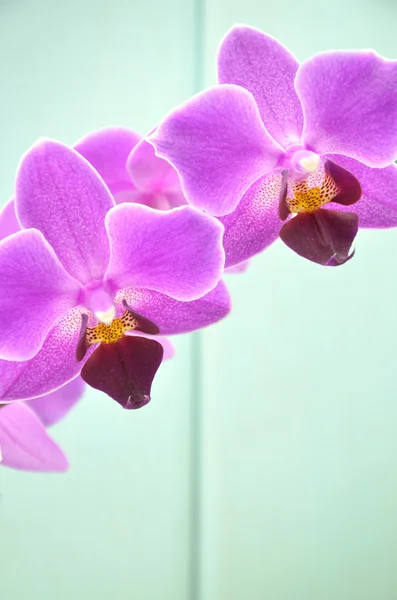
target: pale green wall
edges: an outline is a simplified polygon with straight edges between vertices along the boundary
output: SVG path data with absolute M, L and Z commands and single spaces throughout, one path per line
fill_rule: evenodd
M 227 278 L 235 301 L 231 318 L 200 335 L 200 360 L 197 337 L 177 340 L 178 357 L 162 368 L 154 387 L 154 402 L 140 412 L 125 414 L 114 403 L 92 393 L 55 431 L 74 465 L 67 476 L 37 476 L 0 470 L 0 600 L 106 599 L 173 600 L 397 600 L 397 402 L 396 369 L 397 231 L 360 233 L 355 259 L 340 269 L 323 269 L 296 257 L 280 243 L 255 260 L 247 275 Z M 328 47 L 373 47 L 387 56 L 397 57 L 397 7 L 392 1 L 335 0 L 331 3 L 245 0 L 209 0 L 205 6 L 190 0 L 102 1 L 11 0 L 0 2 L 1 95 L 0 100 L 0 191 L 4 202 L 10 196 L 17 158 L 39 136 L 51 136 L 71 143 L 92 128 L 120 123 L 146 131 L 171 107 L 189 95 L 198 84 L 202 68 L 206 85 L 214 82 L 214 54 L 219 39 L 234 22 L 246 22 L 279 37 L 301 59 Z M 200 45 L 206 54 L 202 62 L 196 61 Z
M 106 397 L 91 392 L 76 410 L 55 432 L 74 465 L 66 476 L 45 476 L 22 474 L 0 468 L 0 600 L 140 599 L 189 598 L 190 573 L 191 483 L 191 339 L 187 337 L 177 341 L 177 359 L 163 366 L 152 389 L 156 400 L 142 411 L 127 413 Z M 194 20 L 193 9 L 185 0 L 132 2 L 87 0 L 11 0 L 7 3 L 0 2 L 0 68 L 2 92 L 0 98 L 0 185 L 3 202 L 11 195 L 16 164 L 21 154 L 37 137 L 48 136 L 72 143 L 89 131 L 102 126 L 123 124 L 144 132 L 153 127 L 163 114 L 192 93 L 194 56 L 192 46 Z

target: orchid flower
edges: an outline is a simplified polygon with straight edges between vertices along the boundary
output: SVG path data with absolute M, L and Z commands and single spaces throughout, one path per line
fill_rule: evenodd
M 163 358 L 163 347 L 157 341 L 133 333 L 139 332 L 153 336 L 187 332 L 217 321 L 229 312 L 230 301 L 226 288 L 219 280 L 224 267 L 224 252 L 222 246 L 223 227 L 218 221 L 187 205 L 168 212 L 161 212 L 136 204 L 115 205 L 113 197 L 95 169 L 76 151 L 56 142 L 47 140 L 37 143 L 23 158 L 16 177 L 15 206 L 17 220 L 21 230 L 0 241 L 0 359 L 0 402 L 32 398 L 57 389 L 79 374 L 91 386 L 108 394 L 126 408 L 137 408 L 149 402 L 152 380 Z M 6 208 L 9 217 L 13 207 L 11 203 Z
M 397 61 L 384 59 L 372 51 L 333 51 L 317 54 L 300 65 L 284 46 L 266 34 L 246 26 L 237 26 L 228 33 L 220 45 L 218 56 L 218 85 L 197 95 L 169 114 L 149 138 L 158 155 L 172 163 L 179 173 L 183 192 L 189 203 L 219 218 L 225 227 L 224 243 L 227 267 L 236 264 L 260 252 L 280 236 L 284 243 L 301 256 L 323 265 L 340 265 L 352 257 L 351 248 L 360 223 L 360 227 L 389 227 L 397 225 L 397 168 L 393 163 L 397 156 Z
M 63 452 L 46 431 L 46 427 L 53 425 L 64 417 L 82 396 L 85 385 L 82 379 L 78 377 L 58 390 L 34 400 L 0 405 L 0 465 L 22 470 L 50 472 L 62 472 L 68 469 L 68 460 Z

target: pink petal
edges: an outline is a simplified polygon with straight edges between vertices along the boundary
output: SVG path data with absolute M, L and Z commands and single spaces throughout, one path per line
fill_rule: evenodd
M 79 339 L 82 322 L 81 309 L 77 308 L 69 311 L 58 321 L 47 337 L 40 352 L 30 360 L 22 362 L 0 360 L 0 401 L 5 402 L 35 398 L 54 391 L 69 382 L 79 374 L 84 363 L 94 350 L 95 346 L 91 346 L 82 362 L 76 362 L 76 350 Z
M 46 426 L 51 426 L 63 418 L 81 398 L 84 392 L 86 387 L 81 377 L 76 377 L 75 379 L 55 391 L 28 401 L 26 402 L 30 407 L 37 414 L 41 421 Z
M 185 199 L 181 191 L 174 192 L 170 191 L 164 191 L 166 192 L 159 191 L 147 192 L 139 190 L 130 190 L 132 191 L 115 194 L 115 200 L 118 205 L 125 202 L 129 202 L 141 204 L 157 210 L 170 210 L 177 207 L 182 206 L 187 204 Z
M 224 247 L 226 255 L 226 267 L 237 265 L 265 249 L 278 238 L 280 228 L 282 224 L 279 217 L 278 208 L 282 174 L 273 173 L 259 179 L 245 194 L 236 210 L 232 213 L 220 219 L 225 228 L 224 241 Z
M 359 217 L 359 227 L 368 228 L 376 228 L 397 227 L 397 166 L 393 164 L 385 168 L 374 168 L 368 167 L 353 159 L 338 155 L 330 155 L 329 158 L 349 171 L 357 178 L 361 185 L 362 191 L 362 195 L 360 199 L 353 207 L 336 205 L 331 203 L 326 207 L 336 210 L 341 210 L 345 212 L 355 212 Z
M 162 345 L 164 352 L 163 357 L 163 361 L 168 360 L 174 357 L 175 355 L 175 347 L 169 338 L 164 337 L 160 336 L 156 336 L 156 340 Z
M 182 301 L 189 301 L 199 298 L 214 288 L 222 275 L 224 263 L 224 253 L 222 245 L 223 226 L 216 220 L 188 206 L 168 211 L 158 211 L 139 204 L 122 204 L 110 210 L 106 218 L 106 225 L 109 235 L 111 255 L 106 278 L 115 289 L 122 289 L 128 287 L 136 287 L 152 289 Z
M 283 152 L 264 127 L 254 98 L 246 89 L 233 85 L 222 85 L 208 90 L 195 96 L 183 105 L 170 113 L 149 138 L 158 155 L 170 161 L 178 171 L 185 196 L 188 202 L 209 213 L 218 216 L 228 214 L 236 207 L 246 190 L 262 175 L 274 169 Z
M 2 458 L 0 464 L 17 469 L 32 471 L 61 472 L 68 470 L 68 460 L 60 448 L 48 435 L 44 427 L 33 411 L 24 402 L 18 402 L 11 405 L 0 407 L 0 449 Z
M 95 170 L 84 158 L 71 148 L 57 142 L 46 140 L 38 143 L 25 155 L 20 165 L 16 181 L 16 212 L 23 228 L 35 227 L 40 230 L 54 249 L 59 259 L 70 274 L 84 284 L 101 279 L 106 269 L 109 258 L 109 247 L 104 222 L 105 214 L 115 203 L 109 191 Z
M 129 190 L 135 187 L 132 182 L 126 167 L 127 163 L 127 159 L 133 148 L 137 145 L 141 138 L 139 134 L 131 130 L 122 128 L 106 128 L 94 132 L 84 137 L 74 146 L 75 150 L 85 158 L 97 171 L 113 194 L 120 192 Z
M 11 198 L 0 211 L 0 240 L 1 240 L 10 235 L 19 231 L 21 228 L 17 219 L 15 211 L 15 204 L 13 198 Z
M 335 153 L 351 157 L 371 167 L 385 167 L 394 161 L 397 156 L 397 61 L 383 59 L 372 51 L 332 51 L 317 55 L 303 63 L 299 68 L 295 82 L 295 87 L 302 104 L 304 115 L 304 127 L 303 138 L 308 147 L 321 154 Z
M 144 191 L 165 191 L 169 189 L 178 189 L 180 186 L 179 178 L 177 173 L 170 163 L 156 155 L 153 146 L 144 139 L 132 150 L 128 158 L 127 168 L 131 178 L 136 187 Z
M 299 64 L 286 48 L 273 38 L 251 27 L 238 25 L 232 28 L 222 41 L 218 53 L 218 81 L 222 84 L 235 84 L 243 87 L 252 93 L 258 106 L 263 123 L 272 137 L 284 147 L 299 143 L 303 125 L 303 117 L 300 102 L 294 88 L 294 80 Z
M 0 357 L 9 360 L 26 360 L 33 357 L 40 349 L 47 335 L 58 317 L 78 303 L 81 287 L 65 270 L 57 258 L 53 250 L 39 231 L 33 229 L 18 232 L 0 242 Z
M 216 288 L 198 300 L 187 302 L 180 302 L 158 292 L 147 290 L 129 288 L 121 290 L 116 297 L 116 302 L 121 303 L 124 298 L 128 304 L 134 310 L 154 322 L 159 328 L 162 335 L 178 334 L 197 330 L 212 324 L 227 316 L 231 308 L 231 300 L 226 285 L 221 280 Z
M 225 273 L 230 274 L 238 274 L 245 273 L 250 265 L 251 264 L 251 260 L 247 260 L 232 267 L 225 269 Z

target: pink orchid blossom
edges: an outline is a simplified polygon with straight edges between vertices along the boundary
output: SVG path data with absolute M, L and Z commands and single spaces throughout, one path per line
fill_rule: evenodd
M 224 252 L 222 246 L 223 227 L 215 220 L 188 206 L 164 213 L 136 204 L 115 205 L 114 199 L 98 174 L 79 153 L 57 142 L 44 141 L 35 145 L 22 160 L 17 176 L 15 204 L 17 223 L 22 229 L 0 242 L 0 324 L 3 334 L 0 344 L 0 401 L 7 402 L 35 397 L 55 390 L 81 373 L 83 379 L 92 386 L 107 393 L 126 408 L 137 408 L 149 402 L 151 383 L 163 356 L 163 346 L 153 339 L 133 334 L 138 332 L 149 335 L 181 333 L 202 327 L 225 316 L 230 309 L 230 300 L 225 286 L 219 281 L 224 265 Z M 0 219 L 12 225 L 13 207 L 9 202 Z
M 236 26 L 223 39 L 218 52 L 218 85 L 197 95 L 169 114 L 149 138 L 158 155 L 168 160 L 178 171 L 184 196 L 190 204 L 220 218 L 225 227 L 224 244 L 227 266 L 235 265 L 262 251 L 279 237 L 299 255 L 322 265 L 340 265 L 352 257 L 351 249 L 358 227 L 393 227 L 397 225 L 397 168 L 394 162 L 397 156 L 397 61 L 384 59 L 372 51 L 331 51 L 318 54 L 300 64 L 283 45 L 266 34 L 246 26 Z

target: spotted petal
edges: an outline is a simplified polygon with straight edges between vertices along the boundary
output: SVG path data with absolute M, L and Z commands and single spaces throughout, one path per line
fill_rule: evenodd
M 113 194 L 130 190 L 135 188 L 132 182 L 126 167 L 127 159 L 133 148 L 137 145 L 141 138 L 139 134 L 131 130 L 123 128 L 105 128 L 89 134 L 80 140 L 74 147 L 97 171 Z
M 131 287 L 148 288 L 165 294 L 177 300 L 188 301 L 199 298 L 214 288 L 222 275 L 224 263 L 224 253 L 222 245 L 223 227 L 216 219 L 210 217 L 191 207 L 186 206 L 163 212 L 136 204 L 123 204 L 111 209 L 106 218 L 106 226 L 108 230 L 111 249 L 110 262 L 106 277 L 115 290 Z
M 303 125 L 303 118 L 301 106 L 294 87 L 294 80 L 299 64 L 286 48 L 273 38 L 251 27 L 238 25 L 232 28 L 222 41 L 218 53 L 218 81 L 222 84 L 236 84 L 246 89 L 252 93 L 258 106 L 263 123 L 272 137 L 284 147 L 299 143 Z
M 303 138 L 306 145 L 321 154 L 333 153 L 345 155 L 360 161 L 369 167 L 386 167 L 397 158 L 397 61 L 386 60 L 371 51 L 332 51 L 319 54 L 303 63 L 299 68 L 295 82 L 295 87 L 302 104 L 304 116 L 304 125 Z
M 186 104 L 170 113 L 149 138 L 158 155 L 170 161 L 178 171 L 185 196 L 188 202 L 209 213 L 218 216 L 224 215 L 233 211 L 248 188 L 262 175 L 274 169 L 283 152 L 264 127 L 254 97 L 246 90 L 236 85 L 221 85 L 194 96 Z
M 81 287 L 63 268 L 52 249 L 39 231 L 33 229 L 18 232 L 4 239 L 0 244 L 0 358 L 11 360 L 26 360 L 33 357 L 40 349 L 47 335 L 57 319 L 70 308 L 77 305 Z
M 81 363 L 76 360 L 76 348 L 79 340 L 82 321 L 80 309 L 76 308 L 69 311 L 58 321 L 47 337 L 40 352 L 30 360 L 22 362 L 14 362 L 0 359 L 0 402 L 8 402 L 28 399 L 43 395 L 58 389 L 79 375 L 81 368 L 94 350 L 95 346 L 91 346 Z
M 11 405 L 0 407 L 0 444 L 1 460 L 0 465 L 29 471 L 62 472 L 67 470 L 68 466 L 67 458 L 59 447 L 48 435 L 44 427 L 34 412 L 24 402 L 18 402 Z
M 214 323 L 225 317 L 231 310 L 231 300 L 226 286 L 221 280 L 216 288 L 198 300 L 187 302 L 180 302 L 160 293 L 151 290 L 128 288 L 120 291 L 116 298 L 116 302 L 120 305 L 123 299 L 135 310 L 154 322 L 159 328 L 161 334 L 166 335 L 184 333 L 200 329 Z
M 245 194 L 236 210 L 230 214 L 220 219 L 225 228 L 224 239 L 224 245 L 226 256 L 226 267 L 237 265 L 262 251 L 277 239 L 281 225 L 278 208 L 282 177 L 280 173 L 273 173 L 259 179 Z
M 81 377 L 77 377 L 72 381 L 53 392 L 26 402 L 30 407 L 37 414 L 41 421 L 46 426 L 50 426 L 56 423 L 64 417 L 74 406 L 81 398 L 86 387 Z
M 93 167 L 80 155 L 74 150 L 55 141 L 45 140 L 35 144 L 22 160 L 16 179 L 16 211 L 21 225 L 26 228 L 34 227 L 40 230 L 52 246 L 61 262 L 70 274 L 84 284 L 101 279 L 106 269 L 109 257 L 109 249 L 104 222 L 107 211 L 114 206 L 114 201 L 108 189 Z

